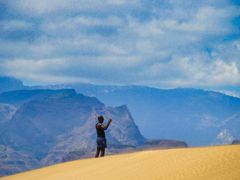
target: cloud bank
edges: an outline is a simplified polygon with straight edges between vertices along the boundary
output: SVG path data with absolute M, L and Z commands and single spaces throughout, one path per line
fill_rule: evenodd
M 4 9 L 0 14 L 0 75 L 8 75 L 20 78 L 26 82 L 45 83 L 60 83 L 83 82 L 102 84 L 133 84 L 146 85 L 164 88 L 175 87 L 196 87 L 213 88 L 240 86 L 240 5 L 237 1 L 223 0 L 216 1 L 212 0 L 204 0 L 200 1 L 188 0 L 173 1 L 169 0 L 157 0 L 153 1 L 141 0 L 128 1 L 124 0 L 54 0 L 50 1 L 44 0 L 6 0 L 0 3 L 0 9 Z

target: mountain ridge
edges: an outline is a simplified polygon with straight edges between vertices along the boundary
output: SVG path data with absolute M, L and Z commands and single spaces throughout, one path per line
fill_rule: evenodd
M 145 139 L 140 132 L 133 119 L 130 113 L 125 105 L 117 107 L 107 107 L 97 99 L 93 97 L 88 97 L 81 94 L 77 94 L 74 90 L 37 90 L 37 94 L 35 90 L 21 90 L 8 92 L 10 98 L 12 93 L 21 98 L 16 98 L 17 103 L 11 100 L 10 103 L 19 105 L 17 111 L 10 120 L 0 126 L 0 143 L 3 155 L 0 158 L 0 162 L 2 165 L 0 169 L 0 174 L 14 173 L 33 168 L 49 165 L 55 163 L 62 162 L 66 155 L 74 151 L 82 151 L 88 155 L 95 152 L 95 140 L 96 138 L 95 125 L 97 117 L 100 113 L 107 118 L 111 117 L 114 121 L 107 133 L 110 148 L 110 152 L 114 153 L 117 147 L 111 147 L 111 143 L 128 147 L 129 146 L 135 147 L 144 143 Z M 33 91 L 28 97 L 25 92 L 30 92 Z M 11 164 L 15 164 L 13 168 Z M 2 93 L 0 96 L 7 93 Z
M 240 99 L 217 92 L 199 89 L 191 88 L 161 89 L 142 86 L 125 86 L 82 84 L 60 84 L 58 85 L 37 86 L 27 87 L 30 89 L 73 89 L 77 92 L 91 97 L 95 97 L 108 106 L 119 106 L 123 104 L 126 104 L 141 131 L 147 138 L 154 139 L 179 139 L 187 142 L 191 145 L 210 145 L 218 143 L 226 143 L 226 141 L 220 141 L 216 138 L 223 129 L 222 122 L 229 118 L 234 114 L 240 112 Z M 240 138 L 238 133 L 229 132 L 231 136 L 236 139 Z

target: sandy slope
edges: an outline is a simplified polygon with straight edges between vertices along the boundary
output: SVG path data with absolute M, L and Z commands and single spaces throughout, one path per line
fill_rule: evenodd
M 99 159 L 88 159 L 64 163 L 16 175 L 2 178 L 8 180 L 27 180 L 31 179 L 38 180 L 36 179 L 53 180 L 69 180 L 73 179 L 90 180 L 94 179 L 101 180 L 129 180 L 138 180 L 142 179 L 147 180 L 153 179 L 164 180 L 176 180 L 180 179 L 189 180 L 207 180 L 205 179 L 213 180 L 217 179 L 222 180 L 240 180 L 240 145 L 232 145 L 230 146 L 221 146 L 201 148 L 176 149 L 164 150 L 144 151 L 126 154 L 110 156 Z

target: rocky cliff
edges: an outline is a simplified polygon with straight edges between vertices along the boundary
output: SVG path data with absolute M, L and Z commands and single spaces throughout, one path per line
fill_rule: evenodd
M 118 146 L 130 146 L 134 147 L 143 144 L 145 140 L 141 134 L 126 106 L 114 107 L 107 107 L 97 99 L 79 94 L 72 90 L 37 90 L 37 93 L 32 90 L 28 90 L 28 94 L 26 90 L 12 92 L 16 98 L 19 106 L 12 118 L 2 125 L 0 136 L 0 142 L 4 156 L 1 157 L 1 163 L 0 174 L 7 174 L 50 164 L 63 161 L 64 157 L 68 154 L 75 151 L 84 152 L 84 155 L 90 155 L 95 149 L 95 141 L 96 137 L 95 126 L 97 116 L 101 114 L 107 119 L 112 118 L 113 122 L 107 133 L 109 146 L 112 152 Z M 10 164 L 15 165 L 15 169 L 7 168 Z M 17 102 L 10 101 L 13 105 Z M 32 164 L 27 161 L 32 161 Z

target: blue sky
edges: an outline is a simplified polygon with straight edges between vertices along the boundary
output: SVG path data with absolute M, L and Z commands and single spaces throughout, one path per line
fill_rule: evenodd
M 130 84 L 151 86 L 163 88 L 184 87 L 193 87 L 220 90 L 235 95 L 240 95 L 240 0 L 180 0 L 176 1 L 172 0 L 67 0 L 1 0 L 0 5 L 0 75 L 13 76 L 22 79 L 25 83 L 32 84 L 72 83 L 79 82 L 101 84 L 113 84 L 126 85 Z

